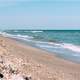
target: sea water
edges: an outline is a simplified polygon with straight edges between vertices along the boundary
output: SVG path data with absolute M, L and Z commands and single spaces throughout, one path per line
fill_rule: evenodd
M 10 37 L 15 39 L 20 40 L 23 42 L 27 43 L 35 47 L 40 48 L 49 52 L 56 55 L 57 56 L 62 58 L 65 59 L 75 62 L 80 63 L 80 30 L 6 30 L 0 33 L 2 34 L 2 35 L 6 37 Z

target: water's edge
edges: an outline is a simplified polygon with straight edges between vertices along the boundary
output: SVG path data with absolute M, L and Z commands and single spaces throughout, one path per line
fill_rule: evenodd
M 21 30 L 17 31 L 19 30 L 12 30 L 14 31 L 10 31 L 2 32 L 0 33 L 2 36 L 14 39 L 20 42 L 31 46 L 37 48 L 44 50 L 50 53 L 55 54 L 55 55 L 64 59 L 78 63 L 80 63 L 80 42 L 79 43 L 80 37 L 80 31 L 30 31 L 24 30 L 26 31 Z M 79 45 L 77 45 L 78 43 Z
M 30 46 L 34 48 L 42 50 L 48 52 L 50 54 L 52 54 L 57 57 L 71 62 L 75 63 L 80 64 L 80 62 L 75 60 L 69 59 L 63 56 L 58 54 L 58 53 L 50 51 L 47 50 L 36 46 L 32 44 L 19 39 L 13 38 L 8 37 L 8 38 L 16 41 L 21 44 L 26 46 Z

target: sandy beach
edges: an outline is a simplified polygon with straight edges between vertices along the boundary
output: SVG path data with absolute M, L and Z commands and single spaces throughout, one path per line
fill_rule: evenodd
M 15 40 L 14 40 L 0 36 L 0 71 L 2 75 L 3 73 L 3 80 L 80 80 L 80 64 L 75 63 L 59 58 L 52 54 L 48 52 L 38 49 L 35 48 L 28 45 L 25 45 Z M 20 79 L 21 76 L 21 78 L 24 77 L 28 77 L 28 79 L 24 78 L 25 79 Z M 17 78 L 14 78 L 13 76 L 16 75 L 15 77 Z M 10 72 L 11 70 L 12 72 L 12 73 Z M 5 67 L 7 68 L 2 68 Z

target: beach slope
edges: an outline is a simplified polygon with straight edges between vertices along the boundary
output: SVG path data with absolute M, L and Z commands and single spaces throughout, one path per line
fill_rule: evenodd
M 26 77 L 30 80 L 80 80 L 80 64 L 69 62 L 71 61 L 67 61 L 63 59 L 59 58 L 52 54 L 51 54 L 48 52 L 38 49 L 32 47 L 28 45 L 25 45 L 15 40 L 8 38 L 7 38 L 0 36 L 0 72 L 1 72 L 0 74 L 3 74 L 4 78 L 3 80 L 27 80 Z M 15 78 L 14 76 L 15 74 Z M 21 79 L 22 78 L 24 79 Z

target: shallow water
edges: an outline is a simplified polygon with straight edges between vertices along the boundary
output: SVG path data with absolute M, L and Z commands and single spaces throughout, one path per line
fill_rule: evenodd
M 43 49 L 44 50 L 48 51 L 52 53 L 56 52 L 55 53 L 56 55 L 62 58 L 76 62 L 80 63 L 80 31 L 78 30 L 73 30 L 75 31 L 69 30 L 59 30 L 61 31 L 57 30 L 40 30 L 36 31 L 32 30 L 7 30 L 3 32 L 0 33 L 6 37 L 9 37 L 14 38 L 18 40 L 22 40 L 20 41 L 30 44 L 32 46 Z

